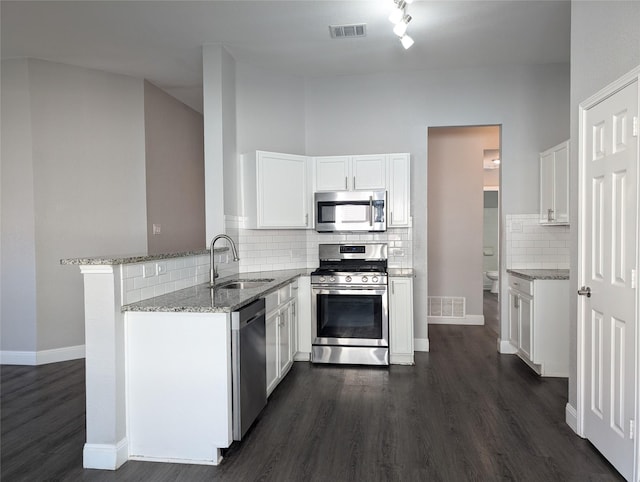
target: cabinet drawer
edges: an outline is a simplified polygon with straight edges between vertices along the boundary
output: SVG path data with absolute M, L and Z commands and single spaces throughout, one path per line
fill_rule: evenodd
M 265 309 L 267 314 L 268 314 L 275 309 L 277 309 L 279 304 L 279 290 L 266 295 L 265 300 Z
M 533 296 L 533 282 L 513 275 L 511 275 L 509 279 L 509 287 L 514 290 Z

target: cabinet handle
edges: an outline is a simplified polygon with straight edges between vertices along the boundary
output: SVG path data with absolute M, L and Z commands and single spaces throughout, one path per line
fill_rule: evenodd
M 550 208 L 546 211 L 548 211 L 547 218 L 548 221 L 550 222 L 554 220 L 554 210 Z
M 345 190 L 348 190 L 348 178 L 349 177 L 345 176 Z
M 390 224 L 393 224 L 393 213 L 394 212 L 390 211 Z
M 393 281 L 391 283 L 392 293 L 394 296 L 395 292 L 395 282 Z
M 519 308 L 519 297 L 517 296 L 515 297 L 514 298 L 514 308 Z
M 307 214 L 305 214 L 305 226 L 308 226 L 308 219 L 309 215 Z
M 356 178 L 357 177 L 353 176 L 353 190 L 357 189 L 356 188 Z

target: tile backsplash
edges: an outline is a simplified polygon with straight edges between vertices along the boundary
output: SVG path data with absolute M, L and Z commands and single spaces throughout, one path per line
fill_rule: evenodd
M 290 269 L 315 268 L 318 264 L 318 245 L 324 243 L 365 242 L 387 242 L 389 251 L 389 268 L 412 268 L 412 235 L 411 228 L 392 228 L 383 233 L 360 233 L 348 234 L 334 233 L 328 234 L 307 230 L 261 230 L 239 229 L 238 236 L 238 247 L 240 259 L 240 265 L 239 269 L 241 273 L 279 269 Z
M 542 225 L 538 223 L 539 214 L 507 214 L 505 231 L 506 237 L 506 269 L 569 269 L 570 259 L 570 226 L 556 226 Z
M 130 264 L 125 265 L 122 274 L 122 287 L 124 304 L 132 303 L 206 282 L 209 278 L 209 255 L 204 254 L 142 263 Z

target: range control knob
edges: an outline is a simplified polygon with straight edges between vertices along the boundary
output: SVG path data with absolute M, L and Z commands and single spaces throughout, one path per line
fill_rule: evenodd
M 377 276 L 373 276 L 372 278 L 372 282 L 375 283 L 377 283 L 379 280 Z
M 351 276 L 346 276 L 345 281 L 347 282 L 351 282 L 352 280 Z
M 320 282 L 324 282 L 326 281 L 324 276 L 321 276 L 319 279 Z
M 367 276 L 363 276 L 362 278 L 362 282 L 366 283 L 368 281 L 368 277 Z
M 329 279 L 330 282 L 335 282 L 336 278 L 335 280 L 335 277 L 331 276 Z

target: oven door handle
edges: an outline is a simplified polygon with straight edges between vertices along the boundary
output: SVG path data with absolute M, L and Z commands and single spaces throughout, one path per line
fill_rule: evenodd
M 312 286 L 312 292 L 316 294 L 330 294 L 345 295 L 350 294 L 359 295 L 363 295 L 367 294 L 372 295 L 385 295 L 388 290 L 387 285 L 379 286 L 316 286 Z

